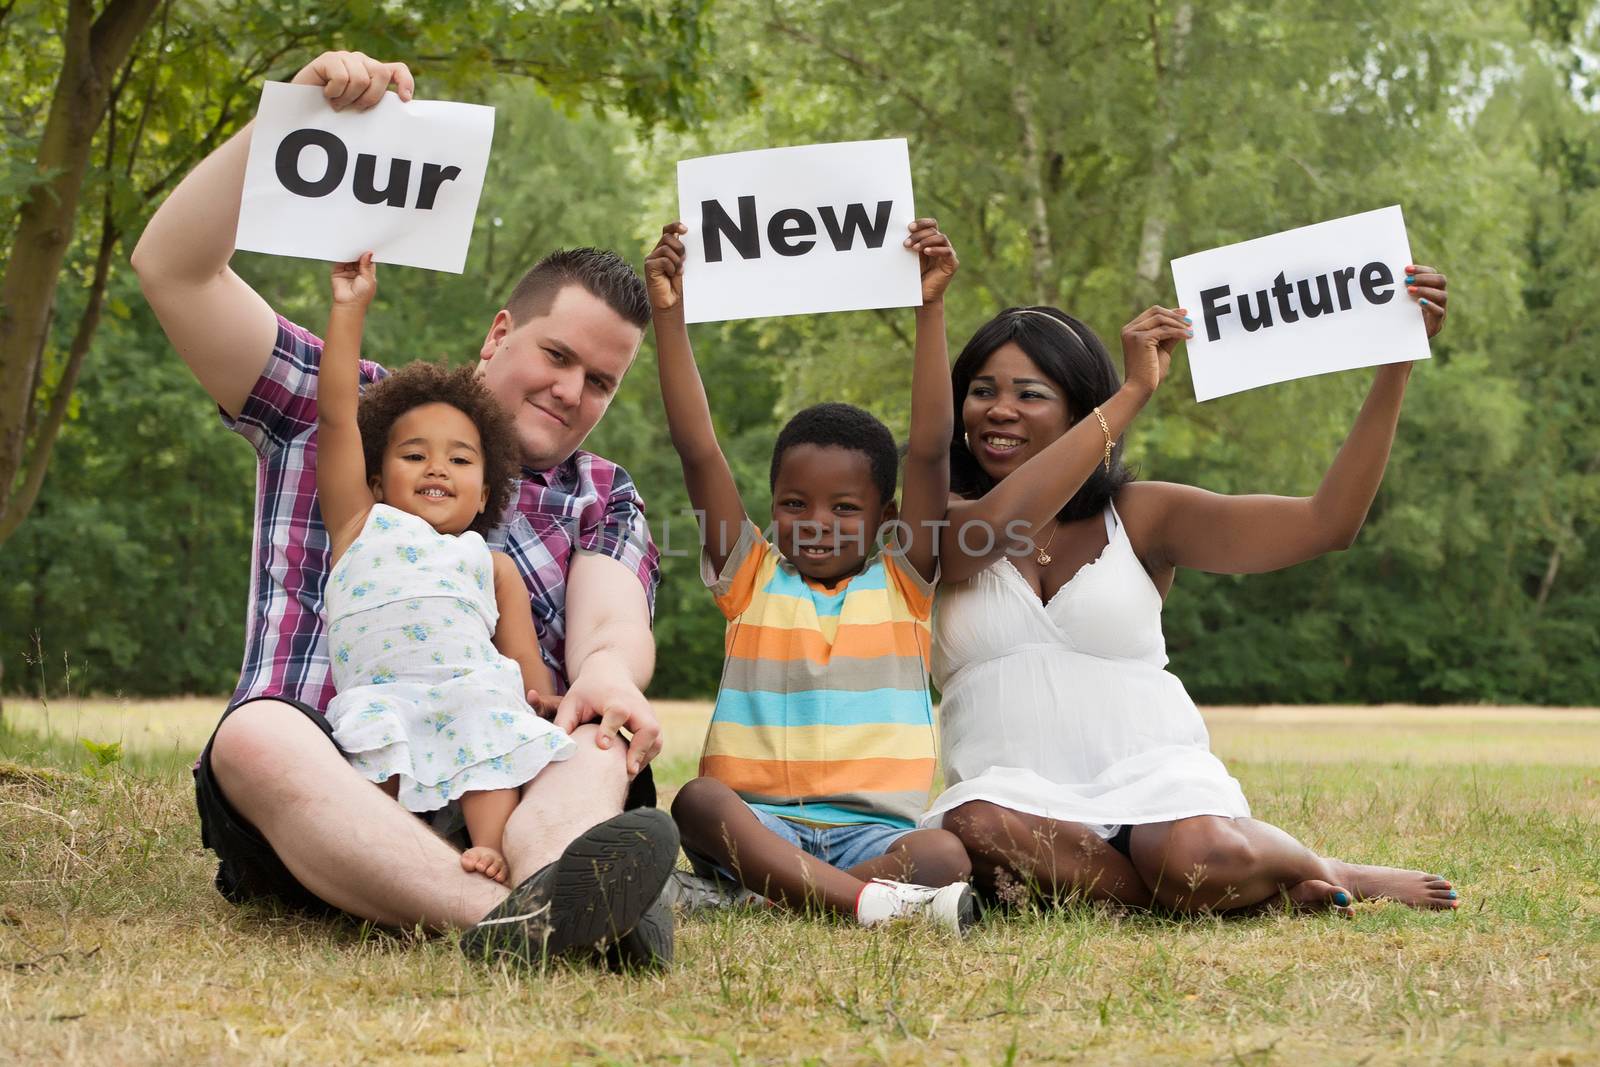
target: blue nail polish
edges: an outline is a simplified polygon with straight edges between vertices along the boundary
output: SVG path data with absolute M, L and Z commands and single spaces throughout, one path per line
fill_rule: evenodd
M 1458 892 L 1453 889 L 1449 891 L 1449 899 L 1458 899 Z
M 1334 895 L 1334 902 L 1339 906 L 1348 906 L 1351 900 L 1348 894 L 1341 890 Z
M 1185 315 L 1183 321 L 1187 324 L 1192 324 L 1192 318 Z
M 1408 274 L 1405 278 L 1405 284 L 1409 285 L 1414 283 L 1415 279 L 1413 275 Z
M 1194 335 L 1194 331 L 1190 330 L 1186 332 L 1186 337 L 1192 338 Z
M 1420 298 L 1419 303 L 1423 305 L 1428 305 L 1429 301 L 1425 298 Z

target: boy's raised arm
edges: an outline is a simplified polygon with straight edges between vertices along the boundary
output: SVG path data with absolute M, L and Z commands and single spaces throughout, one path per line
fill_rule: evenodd
M 367 482 L 365 456 L 357 419 L 359 399 L 359 358 L 366 311 L 376 291 L 375 265 L 369 252 L 357 262 L 334 265 L 332 272 L 333 305 L 325 334 L 318 389 L 317 487 L 319 504 L 335 562 L 355 539 L 375 501 Z
M 684 253 L 681 237 L 688 229 L 680 221 L 664 226 L 662 238 L 646 260 L 645 271 L 657 344 L 660 384 L 672 442 L 679 456 L 692 507 L 699 513 L 705 553 L 720 574 L 748 518 L 729 466 L 717 440 L 709 406 L 691 347 L 681 301 Z
M 944 294 L 958 267 L 958 259 L 948 237 L 938 230 L 936 219 L 916 219 L 904 244 L 920 254 L 923 303 L 917 310 L 910 427 L 900 518 L 906 530 L 902 544 L 907 562 L 929 582 L 935 578 L 938 563 L 939 523 L 946 516 L 949 488 L 949 455 L 954 419 L 944 315 Z

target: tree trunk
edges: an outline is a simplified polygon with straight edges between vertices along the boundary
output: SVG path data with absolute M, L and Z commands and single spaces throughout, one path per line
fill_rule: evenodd
M 63 35 L 64 57 L 35 162 L 37 174 L 48 177 L 33 186 L 21 207 L 0 287 L 0 525 L 10 529 L 13 491 L 22 462 L 34 398 L 31 388 L 44 355 L 60 273 L 74 233 L 76 212 L 96 132 L 107 111 L 114 74 L 129 55 L 160 0 L 111 0 L 96 19 L 90 0 L 70 0 Z
M 1136 305 L 1142 307 L 1156 298 L 1165 258 L 1166 238 L 1171 215 L 1172 173 L 1171 155 L 1177 140 L 1178 129 L 1174 102 L 1176 81 L 1192 21 L 1192 5 L 1186 2 L 1180 4 L 1175 14 L 1170 52 L 1164 59 L 1161 44 L 1161 29 L 1154 5 L 1149 17 L 1157 110 L 1157 130 L 1152 146 L 1152 165 L 1145 218 L 1142 228 L 1136 271 L 1139 287 Z

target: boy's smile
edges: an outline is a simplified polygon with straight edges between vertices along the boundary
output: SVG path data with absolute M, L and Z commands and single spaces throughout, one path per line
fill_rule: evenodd
M 870 459 L 864 452 L 846 447 L 797 444 L 784 451 L 773 490 L 772 514 L 775 526 L 775 542 L 780 552 L 805 577 L 831 586 L 860 572 L 883 523 L 894 516 L 894 501 L 883 501 L 873 479 Z

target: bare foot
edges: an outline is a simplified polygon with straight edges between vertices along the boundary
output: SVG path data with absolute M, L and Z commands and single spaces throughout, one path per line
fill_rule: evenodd
M 1319 911 L 1328 910 L 1347 918 L 1353 918 L 1353 895 L 1345 889 L 1326 881 L 1311 879 L 1299 883 L 1281 894 L 1267 899 L 1256 905 L 1239 909 L 1232 914 L 1257 915 L 1286 909 L 1300 911 Z
M 1460 902 L 1458 894 L 1449 881 L 1440 876 L 1419 871 L 1389 867 L 1346 863 L 1338 860 L 1327 860 L 1331 871 L 1355 896 L 1355 900 L 1388 899 L 1419 909 L 1448 910 L 1459 907 Z
M 473 846 L 461 854 L 461 862 L 463 869 L 468 872 L 481 874 L 503 884 L 507 881 L 508 866 L 504 857 L 498 850 L 482 846 Z

